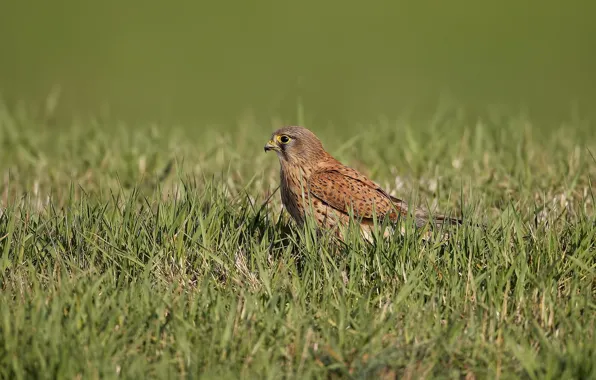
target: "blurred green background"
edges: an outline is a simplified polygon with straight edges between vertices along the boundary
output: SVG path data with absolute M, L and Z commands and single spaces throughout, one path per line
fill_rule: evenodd
M 59 116 L 94 114 L 107 108 L 113 116 L 127 120 L 226 124 L 235 122 L 250 110 L 258 121 L 277 116 L 285 122 L 296 123 L 297 103 L 302 102 L 310 124 L 375 122 L 379 117 L 395 118 L 414 107 L 423 112 L 432 112 L 441 97 L 480 111 L 491 105 L 504 105 L 516 111 L 523 110 L 542 120 L 561 120 L 578 110 L 583 115 L 594 116 L 596 95 L 596 4 L 592 1 L 427 1 L 219 1 L 153 1 L 16 0 L 3 2 L 0 14 L 0 93 L 8 104 L 41 102 L 56 85 L 60 88 Z

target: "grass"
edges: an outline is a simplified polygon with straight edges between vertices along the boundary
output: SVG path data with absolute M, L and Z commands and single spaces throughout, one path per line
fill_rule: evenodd
M 468 221 L 445 245 L 436 237 L 425 243 L 414 230 L 370 246 L 355 236 L 340 247 L 306 229 L 297 229 L 282 212 L 278 193 L 265 203 L 277 185 L 278 159 L 261 151 L 276 123 L 260 124 L 250 119 L 224 128 L 160 125 L 131 125 L 100 118 L 61 124 L 34 112 L 0 110 L 0 378 L 384 378 L 527 378 L 531 379 L 596 378 L 596 225 L 592 181 L 596 174 L 596 136 L 590 123 L 578 119 L 561 126 L 536 125 L 523 116 L 491 113 L 477 122 L 458 110 L 440 110 L 427 121 L 381 121 L 373 125 L 338 128 L 311 125 L 334 156 L 364 172 L 397 195 L 446 212 L 462 212 Z

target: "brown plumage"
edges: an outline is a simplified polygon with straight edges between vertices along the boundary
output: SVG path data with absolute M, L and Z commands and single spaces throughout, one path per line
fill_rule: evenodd
M 312 210 L 312 215 L 320 228 L 333 230 L 342 238 L 339 226 L 348 224 L 350 212 L 359 223 L 366 238 L 370 239 L 375 216 L 379 222 L 388 217 L 394 224 L 399 218 L 408 214 L 408 206 L 405 202 L 390 195 L 379 186 L 357 171 L 344 165 L 327 153 L 319 139 L 308 129 L 297 126 L 283 127 L 274 132 L 270 140 L 264 147 L 265 151 L 276 151 L 280 163 L 281 197 L 283 205 L 295 221 L 300 225 L 304 224 L 306 214 Z M 420 227 L 428 223 L 429 214 L 416 208 L 413 212 L 416 225 Z M 434 216 L 434 224 L 459 223 L 459 220 L 442 216 Z M 385 236 L 391 233 L 386 231 Z

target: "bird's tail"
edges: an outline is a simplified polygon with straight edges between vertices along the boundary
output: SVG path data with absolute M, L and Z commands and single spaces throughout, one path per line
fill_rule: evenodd
M 434 224 L 439 226 L 446 225 L 460 225 L 464 222 L 461 218 L 457 218 L 443 215 L 439 215 L 433 217 Z
M 416 226 L 419 228 L 424 226 L 429 223 L 430 223 L 437 227 L 441 227 L 445 225 L 460 225 L 463 223 L 462 219 L 454 217 L 443 215 L 432 215 L 428 212 L 424 210 L 416 208 L 413 213 L 413 218 L 414 216 Z M 407 203 L 397 198 L 391 196 L 391 199 L 396 207 L 403 215 L 407 215 L 409 212 L 409 207 Z
M 463 223 L 462 219 L 445 215 L 432 215 L 427 212 L 423 210 L 417 209 L 414 214 L 415 222 L 417 227 L 422 227 L 428 224 L 435 227 L 441 227 L 451 225 L 460 225 Z

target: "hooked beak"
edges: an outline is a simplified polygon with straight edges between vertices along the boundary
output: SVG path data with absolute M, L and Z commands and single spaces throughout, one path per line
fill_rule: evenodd
M 278 145 L 272 140 L 270 140 L 264 147 L 264 151 L 266 152 L 272 150 L 279 151 L 280 149 Z

